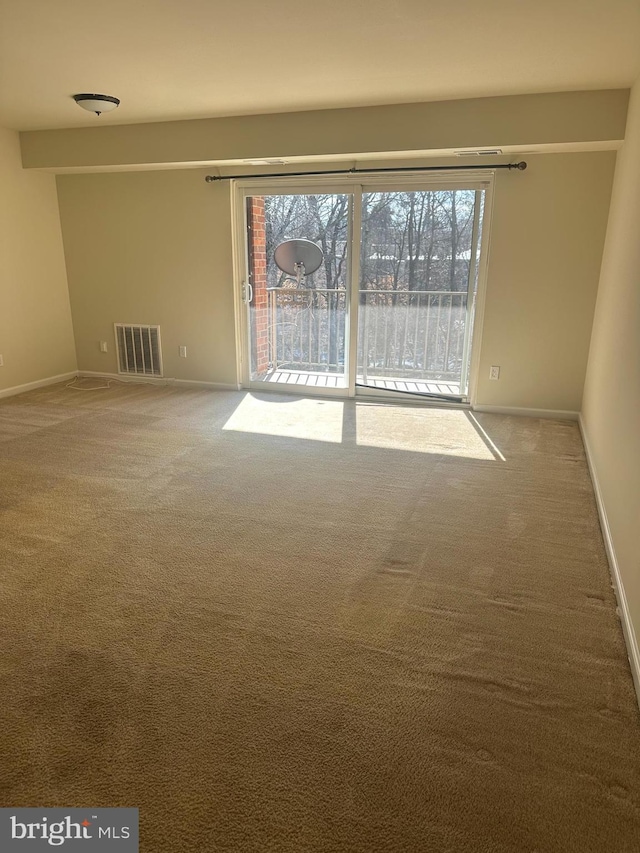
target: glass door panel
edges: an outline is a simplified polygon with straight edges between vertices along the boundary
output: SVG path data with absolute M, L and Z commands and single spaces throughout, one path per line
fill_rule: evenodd
M 248 277 L 243 296 L 247 311 L 251 384 L 269 383 L 275 385 L 300 386 L 301 391 L 310 388 L 348 388 L 345 353 L 349 302 L 348 287 L 350 260 L 350 226 L 352 195 L 348 193 L 290 193 L 246 197 L 246 226 Z M 276 264 L 275 249 L 290 240 L 312 241 L 321 251 L 320 264 L 314 272 L 308 272 L 302 263 L 283 271 L 282 255 L 278 255 L 281 265 Z
M 435 189 L 414 191 L 364 192 L 362 196 L 358 334 L 356 385 L 391 392 L 401 391 L 462 400 L 467 396 L 473 313 L 477 283 L 481 217 L 485 191 L 470 189 Z

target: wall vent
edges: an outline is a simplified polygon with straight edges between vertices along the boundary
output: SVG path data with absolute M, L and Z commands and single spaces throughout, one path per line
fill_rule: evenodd
M 500 148 L 487 148 L 485 149 L 461 150 L 454 151 L 455 155 L 461 157 L 501 155 L 504 151 Z
M 160 327 L 156 325 L 138 325 L 114 323 L 118 358 L 119 374 L 132 374 L 162 377 L 162 361 L 160 339 Z

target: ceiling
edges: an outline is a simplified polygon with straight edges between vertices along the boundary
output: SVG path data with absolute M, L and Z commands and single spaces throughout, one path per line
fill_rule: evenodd
M 629 87 L 640 74 L 640 2 L 633 0 L 460 0 L 452 4 L 434 0 L 325 0 L 239 0 L 226 4 L 212 0 L 116 0 L 100 4 L 77 0 L 0 0 L 0 125 L 19 130 L 119 124 L 230 115 L 554 91 Z M 123 101 L 117 110 L 99 118 L 80 109 L 70 97 L 76 92 L 98 92 L 117 96 Z

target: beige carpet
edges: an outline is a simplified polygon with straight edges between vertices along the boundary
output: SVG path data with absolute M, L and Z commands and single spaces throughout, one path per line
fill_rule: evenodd
M 0 552 L 2 567 L 0 638 L 0 805 L 139 806 L 143 851 L 206 851 L 392 853 L 549 853 L 629 853 L 640 850 L 640 728 L 632 685 L 578 429 L 576 424 L 439 410 L 135 386 L 88 393 L 57 386 L 0 401 Z

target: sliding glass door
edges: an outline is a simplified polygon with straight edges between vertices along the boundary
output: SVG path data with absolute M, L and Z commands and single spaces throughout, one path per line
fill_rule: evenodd
M 363 193 L 360 244 L 358 351 L 356 383 L 361 387 L 451 397 L 466 397 L 468 389 L 470 349 L 477 276 L 483 191 L 463 188 L 401 191 L 372 191 Z
M 298 387 L 301 393 L 392 395 L 406 394 L 465 401 L 469 395 L 470 370 L 486 184 L 452 184 L 384 186 L 348 185 L 333 187 L 247 189 L 241 194 L 245 251 L 243 297 L 246 363 L 245 385 Z
M 249 382 L 345 390 L 348 384 L 345 345 L 347 337 L 349 264 L 350 260 L 350 227 L 353 195 L 349 193 L 304 193 L 254 195 L 246 197 L 247 272 L 243 297 L 247 306 L 250 371 Z

